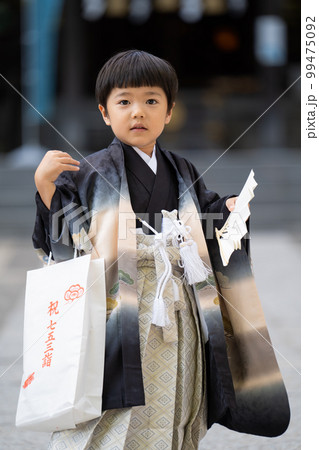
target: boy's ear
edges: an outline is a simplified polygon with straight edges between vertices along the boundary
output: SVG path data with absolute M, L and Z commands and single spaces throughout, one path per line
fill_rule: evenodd
M 168 124 L 170 121 L 172 117 L 173 109 L 175 105 L 175 102 L 174 102 L 171 109 L 167 112 L 167 115 L 165 120 L 165 124 Z
M 107 112 L 104 106 L 103 108 L 103 105 L 99 104 L 98 107 L 101 113 L 103 119 L 106 124 L 106 125 L 110 126 L 111 125 L 110 122 L 109 118 L 107 114 Z

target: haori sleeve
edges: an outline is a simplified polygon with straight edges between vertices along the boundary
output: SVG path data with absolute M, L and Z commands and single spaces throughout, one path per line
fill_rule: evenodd
M 73 257 L 74 247 L 72 232 L 75 223 L 81 223 L 82 227 L 85 227 L 85 218 L 82 213 L 85 211 L 85 206 L 79 196 L 78 189 L 78 183 L 74 181 L 71 173 L 63 172 L 56 181 L 56 190 L 52 198 L 50 210 L 44 204 L 38 192 L 36 194 L 36 217 L 34 230 L 32 238 L 34 247 L 41 259 L 45 260 L 51 251 L 53 258 L 56 262 L 67 260 Z
M 36 209 L 36 215 L 34 228 L 32 238 L 34 248 L 40 258 L 44 262 L 46 262 L 48 256 L 51 251 L 50 237 L 49 226 L 49 221 L 50 211 L 43 202 L 38 192 L 37 192 L 35 197 Z

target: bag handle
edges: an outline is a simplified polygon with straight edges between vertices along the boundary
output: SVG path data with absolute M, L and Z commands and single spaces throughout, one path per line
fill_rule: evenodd
M 47 267 L 48 266 L 51 264 L 52 256 L 52 251 L 50 251 L 47 263 Z M 73 257 L 74 259 L 78 257 L 78 251 L 76 247 L 74 247 L 74 252 Z
M 51 262 L 52 256 L 52 252 L 50 251 L 48 259 L 47 266 L 49 266 Z

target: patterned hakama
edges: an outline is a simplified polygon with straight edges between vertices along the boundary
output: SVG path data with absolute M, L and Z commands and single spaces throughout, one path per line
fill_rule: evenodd
M 164 328 L 151 325 L 154 298 L 159 277 L 165 267 L 160 254 L 154 245 L 154 236 L 137 233 L 137 263 L 138 273 L 137 286 L 139 305 L 139 318 L 140 346 L 145 397 L 145 405 L 130 408 L 107 410 L 98 418 L 77 426 L 75 430 L 67 430 L 53 433 L 48 449 L 62 450 L 67 449 L 88 450 L 106 449 L 110 450 L 181 449 L 188 450 L 197 449 L 200 440 L 206 432 L 206 411 L 204 367 L 204 345 L 202 341 L 196 303 L 192 289 L 182 278 L 182 269 L 178 267 L 179 249 L 169 244 L 166 248 L 172 267 L 172 275 L 164 290 L 164 299 L 171 325 Z

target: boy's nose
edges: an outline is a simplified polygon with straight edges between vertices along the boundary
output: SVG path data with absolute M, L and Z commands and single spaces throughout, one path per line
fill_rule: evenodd
M 145 114 L 144 113 L 143 109 L 142 108 L 137 106 L 138 107 L 135 107 L 132 111 L 132 118 L 143 118 Z

